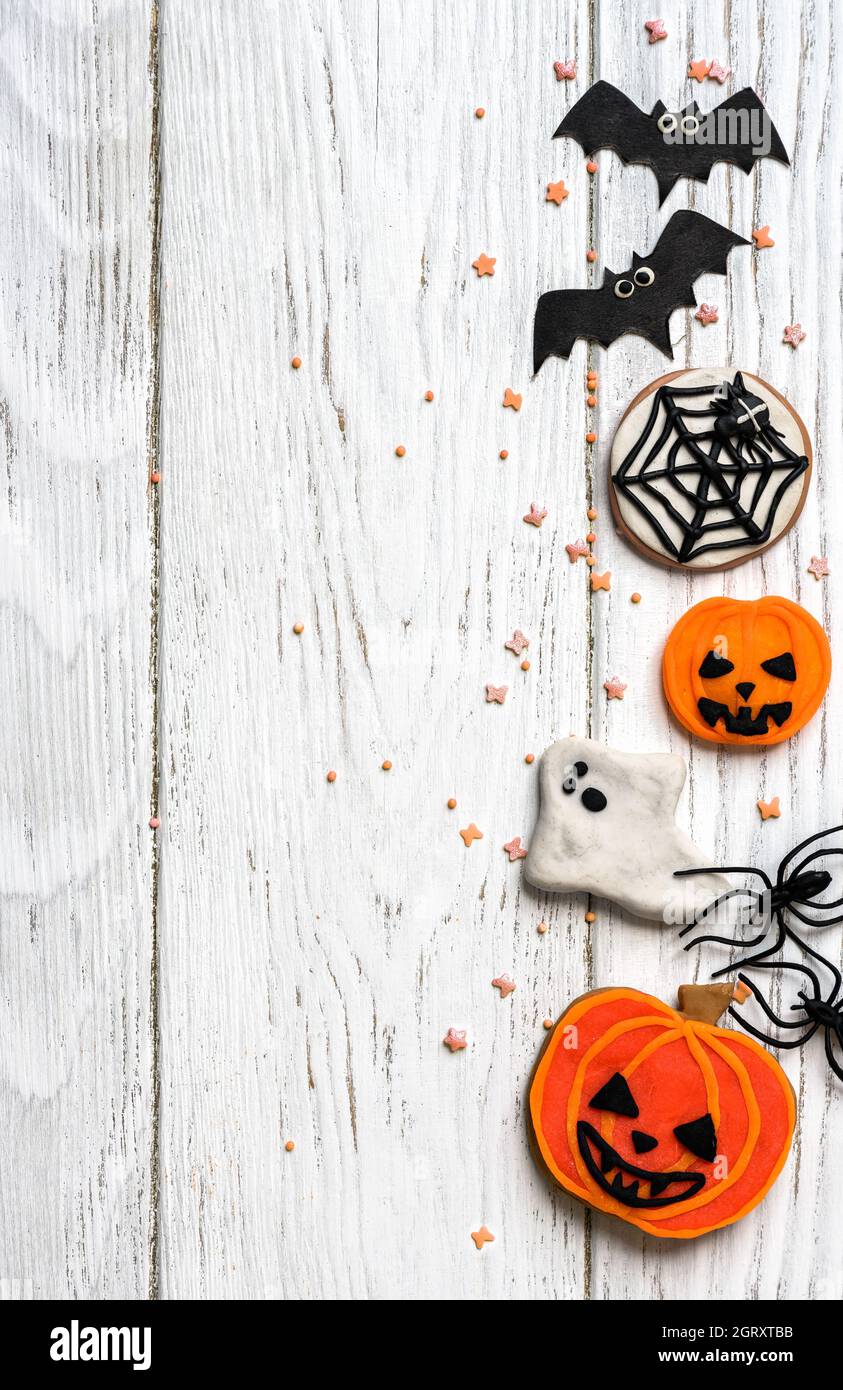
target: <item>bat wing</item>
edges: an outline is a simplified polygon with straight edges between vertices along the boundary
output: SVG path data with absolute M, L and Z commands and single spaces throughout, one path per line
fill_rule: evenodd
M 718 139 L 709 148 L 711 152 L 711 166 L 719 160 L 734 163 L 745 172 L 750 172 L 753 164 L 757 158 L 769 157 L 788 165 L 789 159 L 783 143 L 761 100 L 752 88 L 746 87 L 725 100 L 710 112 L 707 120 L 713 124 Z
M 697 303 L 692 289 L 696 278 L 705 273 L 727 274 L 727 256 L 734 247 L 751 245 L 746 239 L 694 210 L 679 210 L 673 214 L 659 239 L 645 262 L 657 276 L 653 290 L 660 286 L 660 292 L 651 296 L 652 300 L 668 297 L 665 306 L 668 312 L 683 305 L 693 306 Z
M 649 117 L 618 89 L 608 82 L 601 80 L 592 85 L 580 100 L 576 102 L 554 133 L 554 138 L 568 136 L 577 140 L 587 155 L 602 149 L 613 149 L 625 163 L 641 162 L 640 147 L 643 139 L 648 140 L 650 127 Z

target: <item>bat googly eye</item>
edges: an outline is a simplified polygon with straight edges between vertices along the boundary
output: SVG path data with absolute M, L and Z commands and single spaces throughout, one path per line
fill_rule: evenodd
M 700 125 L 699 119 L 694 116 L 687 115 L 682 118 L 681 127 L 683 134 L 693 136 L 698 132 Z
M 655 276 L 654 272 L 648 267 L 644 266 L 636 270 L 633 277 L 636 285 L 642 287 L 650 286 L 654 282 Z
M 676 117 L 670 113 L 665 112 L 658 119 L 657 124 L 660 131 L 664 134 L 670 134 L 676 129 L 677 123 Z
M 632 296 L 634 292 L 635 286 L 632 280 L 626 278 L 622 278 L 615 283 L 614 290 L 615 296 L 622 299 L 626 299 Z

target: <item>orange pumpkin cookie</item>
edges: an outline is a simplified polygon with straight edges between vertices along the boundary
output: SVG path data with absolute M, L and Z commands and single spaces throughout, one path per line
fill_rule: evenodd
M 733 1223 L 753 1209 L 767 1193 L 784 1165 L 791 1143 L 795 1119 L 795 1095 L 779 1063 L 752 1038 L 714 1025 L 736 994 L 731 985 L 682 986 L 677 1011 L 646 993 L 631 988 L 598 989 L 575 1000 L 554 1027 L 534 1072 L 529 1097 L 532 1136 L 537 1155 L 555 1182 L 581 1201 L 654 1235 L 687 1240 Z
M 711 743 L 772 745 L 790 738 L 810 720 L 821 704 L 830 679 L 831 653 L 828 638 L 813 616 L 797 604 L 783 597 L 770 596 L 751 601 L 715 597 L 698 603 L 679 620 L 667 640 L 662 663 L 663 688 L 671 710 L 689 732 Z

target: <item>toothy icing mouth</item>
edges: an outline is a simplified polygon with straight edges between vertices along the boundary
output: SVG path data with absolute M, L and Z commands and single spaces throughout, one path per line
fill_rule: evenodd
M 683 1201 L 697 1194 L 705 1184 L 705 1174 L 686 1171 L 662 1172 L 643 1169 L 625 1161 L 591 1124 L 580 1120 L 577 1124 L 578 1147 L 590 1174 L 605 1193 L 623 1204 L 640 1209 L 658 1208 Z M 682 1190 L 668 1191 L 678 1185 Z
M 754 717 L 750 706 L 740 706 L 736 713 L 732 713 L 726 704 L 703 697 L 698 700 L 698 710 L 703 720 L 713 729 L 722 718 L 726 732 L 734 735 L 743 736 L 766 735 L 770 719 L 780 728 L 790 716 L 793 708 L 792 703 L 787 701 L 763 705 Z

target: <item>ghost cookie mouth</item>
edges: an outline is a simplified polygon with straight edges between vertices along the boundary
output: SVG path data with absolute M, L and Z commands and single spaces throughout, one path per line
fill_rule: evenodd
M 665 1172 L 647 1170 L 626 1162 L 589 1122 L 580 1120 L 577 1124 L 577 1138 L 579 1150 L 590 1174 L 598 1185 L 608 1196 L 628 1206 L 640 1209 L 659 1208 L 686 1200 L 697 1194 L 705 1184 L 705 1174 L 685 1171 Z
M 750 706 L 740 705 L 734 714 L 725 703 L 715 701 L 702 696 L 696 703 L 701 717 L 707 725 L 713 729 L 721 718 L 727 733 L 739 736 L 754 736 L 768 734 L 770 719 L 780 729 L 790 717 L 793 709 L 792 702 L 764 703 L 754 717 Z

